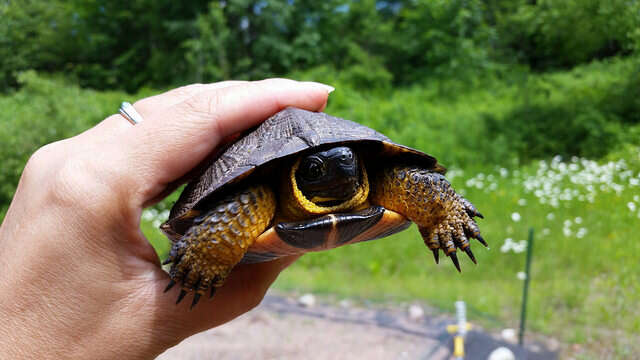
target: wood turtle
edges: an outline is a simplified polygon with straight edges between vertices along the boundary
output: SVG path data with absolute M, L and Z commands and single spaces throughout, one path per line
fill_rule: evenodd
M 411 222 L 416 223 L 427 247 L 432 250 L 437 264 L 440 248 L 460 272 L 456 251 L 464 250 L 472 261 L 476 260 L 470 248 L 469 239 L 474 238 L 487 246 L 473 217 L 483 217 L 472 204 L 454 191 L 444 176 L 446 170 L 430 155 L 393 142 L 382 134 L 360 124 L 328 115 L 294 108 L 286 108 L 268 119 L 219 153 L 201 175 L 187 185 L 161 229 L 172 241 L 172 249 L 164 264 L 172 264 L 169 273 L 171 279 L 166 291 L 179 282 L 182 288 L 177 303 L 190 291 L 194 292 L 193 307 L 205 292 L 215 293 L 215 288 L 222 286 L 235 264 L 264 262 L 288 255 L 324 250 L 344 245 L 385 237 L 408 228 Z

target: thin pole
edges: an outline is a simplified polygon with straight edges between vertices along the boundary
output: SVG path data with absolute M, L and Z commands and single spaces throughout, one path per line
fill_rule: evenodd
M 526 263 L 524 284 L 522 302 L 520 322 L 519 337 L 519 345 L 523 346 L 524 335 L 526 318 L 526 312 L 528 296 L 528 291 L 530 279 L 530 271 L 533 248 L 534 236 L 534 229 L 530 227 L 527 246 L 527 250 Z

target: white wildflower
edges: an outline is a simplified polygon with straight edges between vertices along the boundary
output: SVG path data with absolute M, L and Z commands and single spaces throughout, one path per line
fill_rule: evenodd
M 633 202 L 629 202 L 628 201 L 627 206 L 631 212 L 635 212 L 636 208 L 636 204 Z
M 583 227 L 581 227 L 576 233 L 576 237 L 579 238 L 583 238 L 587 233 L 587 229 Z
M 521 253 L 525 251 L 527 246 L 527 244 L 526 240 L 522 240 L 516 243 L 513 243 L 512 248 L 513 252 L 516 253 Z
M 153 220 L 155 216 L 152 212 L 156 210 L 154 209 L 145 209 L 142 213 L 142 219 L 146 221 L 151 221 Z
M 515 222 L 519 222 L 521 219 L 521 215 L 517 212 L 515 212 L 511 214 L 511 219 Z
M 511 250 L 512 249 L 513 241 L 511 238 L 506 238 L 504 244 L 501 246 L 500 251 L 503 253 L 505 253 Z
M 526 278 L 527 277 L 525 272 L 524 272 L 521 271 L 516 274 L 517 278 L 517 279 L 522 280 L 524 281 Z

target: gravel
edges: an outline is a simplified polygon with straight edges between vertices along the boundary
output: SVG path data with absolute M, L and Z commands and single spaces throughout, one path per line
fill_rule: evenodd
M 331 303 L 315 296 L 313 306 L 308 306 L 308 302 L 301 302 L 298 297 L 270 292 L 256 309 L 225 325 L 193 336 L 159 356 L 158 360 L 189 359 L 357 359 L 451 359 L 452 337 L 446 330 L 447 325 L 456 323 L 451 315 L 439 313 L 425 305 L 409 304 L 376 305 L 360 304 L 352 300 L 344 299 Z M 492 334 L 474 326 L 465 339 L 466 359 L 487 359 L 492 351 L 502 346 L 511 350 L 518 359 L 556 359 L 558 349 L 538 342 L 529 344 L 524 349 L 501 339 L 499 334 Z M 417 305 L 423 312 L 420 317 L 415 316 Z

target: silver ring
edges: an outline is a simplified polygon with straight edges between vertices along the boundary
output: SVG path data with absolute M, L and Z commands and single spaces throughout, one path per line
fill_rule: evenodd
M 132 124 L 135 125 L 144 121 L 142 117 L 129 102 L 122 102 L 121 107 L 120 105 L 119 113 Z

